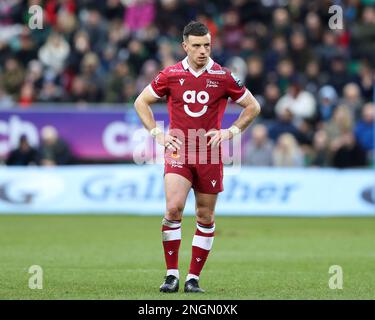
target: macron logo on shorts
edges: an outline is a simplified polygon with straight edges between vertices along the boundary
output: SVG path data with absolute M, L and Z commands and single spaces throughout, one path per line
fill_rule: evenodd
M 217 182 L 216 180 L 211 180 L 211 183 L 214 188 Z

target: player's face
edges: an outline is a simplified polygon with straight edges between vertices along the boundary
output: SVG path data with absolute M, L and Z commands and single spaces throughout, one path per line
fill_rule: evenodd
M 183 47 L 188 57 L 189 61 L 192 65 L 194 67 L 199 69 L 203 67 L 207 64 L 211 49 L 211 38 L 210 34 L 202 36 L 197 36 L 189 35 L 187 39 L 183 43 Z

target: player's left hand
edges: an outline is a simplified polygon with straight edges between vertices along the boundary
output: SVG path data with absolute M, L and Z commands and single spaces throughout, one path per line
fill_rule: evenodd
M 206 133 L 205 136 L 206 137 L 211 137 L 211 138 L 207 145 L 212 145 L 212 147 L 218 147 L 222 141 L 229 140 L 233 137 L 232 133 L 228 130 L 230 129 L 222 129 L 220 130 L 212 130 Z

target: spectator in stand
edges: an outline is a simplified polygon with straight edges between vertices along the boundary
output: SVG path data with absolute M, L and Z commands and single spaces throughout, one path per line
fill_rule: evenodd
M 174 64 L 178 62 L 177 61 L 174 54 L 174 49 L 173 45 L 170 42 L 163 40 L 159 42 L 158 46 L 157 57 L 156 55 L 157 60 L 161 62 L 162 69 L 170 65 L 168 64 L 170 63 Z
M 323 29 L 321 20 L 319 16 L 316 12 L 310 11 L 306 16 L 305 20 L 306 30 L 307 41 L 309 44 L 313 44 L 314 47 L 319 46 L 322 41 L 322 37 Z
M 26 73 L 25 81 L 33 84 L 33 85 L 36 90 L 40 90 L 42 88 L 43 84 L 44 72 L 42 63 L 38 60 L 33 60 L 29 62 L 28 67 Z
M 258 36 L 254 35 L 248 31 L 245 37 L 241 42 L 240 56 L 245 60 L 252 56 L 257 56 L 262 55 L 262 50 L 260 47 L 260 41 Z M 265 33 L 264 37 L 268 36 Z
M 338 97 L 336 91 L 333 86 L 327 85 L 321 88 L 318 95 L 319 97 L 318 111 L 317 116 L 317 120 L 320 121 L 326 122 L 330 120 L 331 119 L 337 104 L 337 101 Z
M 371 101 L 373 98 L 373 88 L 374 74 L 374 69 L 367 63 L 364 62 L 360 64 L 359 74 L 356 82 L 358 83 L 361 89 L 361 94 L 365 101 Z
M 328 138 L 330 149 L 332 152 L 336 152 L 341 145 L 341 136 L 346 132 L 351 132 L 353 129 L 353 119 L 350 111 L 345 105 L 339 105 L 335 110 L 332 119 L 328 122 L 324 124 L 323 129 L 326 131 Z
M 118 62 L 115 68 L 108 77 L 106 87 L 105 93 L 106 97 L 105 96 L 105 101 L 111 103 L 118 103 L 123 101 L 121 98 L 121 92 L 125 83 L 126 79 L 131 79 L 129 67 L 126 62 Z
M 66 99 L 70 102 L 73 102 L 81 104 L 86 104 L 89 100 L 88 84 L 84 78 L 80 76 L 78 76 L 74 78 L 71 89 L 69 97 Z
M 137 97 L 137 93 L 136 84 L 133 80 L 129 79 L 125 81 L 122 90 L 122 97 L 121 101 L 125 103 L 133 104 L 135 101 Z
M 59 12 L 57 18 L 57 27 L 55 28 L 61 32 L 65 39 L 67 39 L 70 44 L 74 35 L 74 34 L 78 27 L 78 20 L 74 13 L 69 12 L 65 10 L 59 10 Z
M 106 6 L 105 11 L 104 9 L 106 19 L 110 21 L 113 20 L 122 20 L 124 15 L 124 7 L 121 2 L 123 0 L 107 0 L 106 2 Z
M 287 93 L 279 99 L 275 107 L 276 114 L 280 114 L 286 109 L 290 109 L 294 117 L 294 122 L 297 126 L 302 120 L 312 120 L 316 113 L 316 102 L 313 95 L 309 92 L 304 90 L 301 83 L 299 79 L 294 79 L 292 83 L 288 87 Z
M 291 23 L 289 13 L 286 8 L 285 8 L 280 7 L 273 10 L 272 21 L 272 28 L 285 36 L 289 36 L 291 32 Z
M 375 63 L 375 54 L 374 56 L 375 49 L 375 45 L 374 41 L 375 37 L 375 9 L 373 3 L 372 5 L 364 6 L 360 20 L 355 22 L 351 30 L 352 39 L 351 44 L 351 48 L 355 57 L 363 57 L 369 60 L 374 67 Z
M 289 133 L 294 136 L 295 139 L 299 140 L 300 138 L 300 134 L 297 128 L 293 123 L 293 114 L 290 110 L 289 108 L 284 108 L 277 116 L 277 117 L 276 121 L 272 124 L 269 130 L 269 135 L 271 139 L 275 142 L 278 140 L 279 136 L 285 133 Z
M 300 121 L 297 127 L 297 128 L 299 132 L 299 137 L 298 141 L 301 146 L 301 148 L 305 149 L 306 148 L 310 148 L 313 142 L 314 132 L 314 128 L 312 123 L 306 120 L 301 120 L 303 121 Z
M 2 25 L 7 26 L 11 26 L 12 24 L 19 23 L 22 21 L 22 7 L 20 1 L 1 1 L 0 4 L 0 26 Z
M 307 64 L 315 58 L 313 52 L 307 44 L 305 35 L 302 30 L 294 30 L 290 38 L 291 47 L 290 52 L 290 56 L 298 72 L 303 72 L 306 68 Z
M 317 167 L 326 167 L 330 165 L 330 154 L 329 150 L 328 137 L 326 131 L 323 130 L 319 130 L 315 132 L 313 142 L 313 146 L 312 153 L 310 161 L 310 166 Z
M 332 59 L 329 67 L 328 70 L 330 70 L 329 75 L 329 82 L 336 90 L 338 92 L 341 94 L 343 89 L 345 85 L 351 82 L 352 78 L 347 69 L 347 63 L 345 59 L 342 55 L 338 55 Z
M 268 132 L 266 126 L 261 124 L 257 124 L 252 128 L 251 133 L 251 139 L 245 147 L 244 158 L 243 164 L 254 166 L 272 166 L 273 162 L 272 154 L 273 150 L 273 145 L 272 141 L 268 137 Z
M 136 39 L 131 39 L 128 45 L 128 51 L 129 55 L 127 61 L 131 69 L 132 73 L 137 75 L 139 74 L 144 63 L 147 59 L 148 54 L 147 49 L 142 42 Z
M 368 163 L 370 163 L 371 158 L 372 159 L 374 147 L 374 134 L 375 126 L 374 128 L 375 107 L 375 103 L 368 103 L 364 105 L 362 112 L 362 119 L 357 122 L 355 129 L 355 136 L 358 143 L 366 152 L 367 154 Z
M 54 81 L 50 80 L 46 80 L 43 84 L 43 86 L 40 91 L 38 98 L 38 101 L 48 103 L 50 102 L 55 103 L 64 101 L 63 100 L 63 91 L 61 87 L 57 85 Z
M 274 83 L 271 82 L 266 85 L 264 90 L 264 94 L 263 103 L 261 106 L 261 115 L 262 119 L 267 120 L 274 120 L 276 117 L 275 110 L 275 106 L 277 102 L 280 98 L 280 90 L 278 86 Z
M 67 70 L 71 73 L 76 74 L 78 73 L 80 68 L 81 62 L 86 53 L 90 52 L 91 44 L 90 46 L 90 41 L 88 33 L 82 30 L 78 30 L 75 35 L 73 41 L 73 47 L 68 58 L 66 63 L 67 65 Z
M 229 51 L 230 55 L 239 55 L 241 48 L 241 42 L 245 35 L 243 26 L 240 22 L 240 16 L 238 11 L 234 9 L 231 9 L 224 13 L 224 18 L 222 32 L 223 44 L 228 51 Z
M 290 14 L 291 19 L 292 23 L 294 21 L 301 21 L 306 14 L 306 8 L 304 5 L 303 1 L 299 0 L 291 0 L 290 2 L 289 0 L 286 6 Z
M 236 76 L 241 82 L 242 83 L 244 83 L 247 72 L 247 67 L 246 63 L 243 58 L 242 58 L 239 56 L 232 56 L 227 62 L 225 66 L 226 67 L 233 72 Z
M 320 87 L 322 87 L 326 82 L 327 84 L 328 77 L 327 73 L 322 70 L 321 70 L 319 61 L 317 60 L 312 60 L 307 63 L 306 68 L 304 73 L 304 77 L 305 89 L 316 97 L 318 96 L 318 92 Z
M 110 44 L 105 48 L 104 47 L 103 53 L 101 57 L 101 64 L 104 74 L 108 76 L 109 77 L 111 73 L 115 68 L 116 64 L 120 61 L 117 57 L 117 48 Z
M 343 97 L 339 102 L 339 103 L 348 107 L 352 115 L 353 119 L 358 120 L 356 119 L 360 119 L 361 111 L 361 109 L 363 105 L 363 101 L 361 96 L 360 87 L 355 83 L 349 83 L 343 87 Z
M 10 152 L 6 161 L 6 165 L 13 166 L 19 166 L 36 165 L 37 163 L 37 150 L 31 146 L 26 136 L 27 135 L 22 135 L 20 138 L 18 147 Z
M 0 110 L 7 109 L 9 109 L 15 106 L 15 104 L 11 96 L 7 94 L 0 84 Z
M 211 37 L 212 44 L 213 43 L 215 43 L 217 34 L 219 30 L 218 31 L 218 26 L 214 19 L 211 18 L 207 15 L 201 12 L 199 14 L 198 12 L 197 18 L 196 20 L 204 24 L 208 27 Z
M 331 62 L 333 61 L 334 57 L 337 57 L 340 53 L 339 49 L 337 45 L 337 41 L 336 34 L 331 30 L 325 30 L 322 36 L 322 42 L 320 43 L 315 47 L 315 51 L 321 63 L 322 69 L 325 70 L 331 70 Z M 336 86 L 335 89 L 337 90 Z
M 13 58 L 7 58 L 4 65 L 4 70 L 2 75 L 0 78 L 3 87 L 7 93 L 15 99 L 18 99 L 20 90 L 22 86 L 25 75 L 25 72 L 23 68 L 20 64 L 19 61 Z
M 58 21 L 61 14 L 68 14 L 73 15 L 76 11 L 76 1 L 72 0 L 57 1 L 55 0 L 47 0 L 43 2 L 45 2 L 44 11 L 44 16 L 51 26 L 59 26 L 59 21 Z M 42 5 L 41 1 L 38 1 L 41 3 L 35 3 L 35 1 L 32 1 L 32 4 L 37 4 Z M 31 5 L 31 0 L 30 3 L 29 5 Z
M 16 41 L 16 44 L 12 44 L 18 47 L 16 54 L 16 57 L 18 61 L 20 61 L 24 68 L 31 60 L 37 59 L 37 55 L 38 49 L 35 41 L 31 34 L 31 30 L 29 28 L 25 27 L 24 27 L 21 32 L 21 33 Z
M 277 66 L 277 82 L 279 87 L 282 94 L 286 94 L 288 86 L 290 85 L 295 77 L 295 73 L 294 66 L 293 62 L 288 58 L 283 59 L 278 62 Z
M 128 3 L 125 12 L 124 21 L 125 27 L 129 29 L 132 32 L 139 33 L 146 29 L 150 25 L 152 24 L 155 18 L 155 0 L 139 0 Z
M 40 60 L 46 67 L 52 69 L 58 75 L 63 69 L 65 65 L 65 62 L 69 55 L 70 49 L 70 45 L 60 34 L 56 33 L 52 33 L 48 38 L 46 43 L 40 48 L 38 55 Z
M 157 6 L 155 24 L 157 28 L 162 36 L 167 36 L 172 38 L 178 36 L 178 30 L 182 30 L 187 21 L 186 22 L 185 14 L 183 6 L 183 3 L 177 0 L 162 0 L 157 2 Z
M 83 16 L 82 23 L 82 29 L 87 32 L 88 36 L 90 40 L 91 48 L 95 53 L 100 54 L 103 48 L 103 44 L 107 43 L 107 28 L 108 26 L 102 15 L 99 10 L 99 8 L 92 5 L 84 12 L 87 13 Z
M 274 166 L 279 167 L 300 167 L 304 165 L 304 157 L 302 152 L 299 147 L 298 143 L 294 136 L 288 133 L 284 133 L 277 139 L 277 143 L 275 148 L 273 152 L 273 162 Z
M 247 75 L 245 79 L 245 83 L 246 87 L 250 89 L 253 95 L 261 95 L 263 92 L 266 82 L 265 76 L 264 73 L 263 62 L 261 58 L 257 56 L 252 56 L 247 59 Z
M 85 80 L 87 84 L 88 100 L 90 102 L 96 102 L 101 101 L 104 94 L 103 89 L 104 85 L 101 73 L 100 62 L 98 57 L 94 52 L 86 53 L 81 62 L 81 77 Z
M 288 54 L 288 47 L 287 42 L 284 36 L 278 34 L 274 36 L 274 37 L 271 41 L 271 47 L 265 54 L 265 64 L 264 62 L 266 72 L 270 73 L 276 71 L 279 61 L 286 58 Z
M 24 83 L 22 87 L 21 88 L 19 101 L 18 101 L 20 106 L 23 108 L 29 108 L 32 103 L 34 102 L 35 98 L 35 91 L 34 87 L 32 83 Z
M 126 44 L 129 39 L 131 35 L 131 33 L 129 29 L 124 28 L 124 25 L 120 22 L 116 20 L 110 23 L 108 27 L 108 46 L 110 46 L 116 49 L 116 54 L 120 54 L 121 47 L 122 48 L 126 47 Z M 146 39 L 146 35 L 142 35 L 142 37 Z M 148 29 L 147 32 L 149 31 Z
M 57 130 L 51 126 L 46 126 L 42 128 L 41 135 L 41 144 L 38 152 L 39 164 L 43 166 L 48 166 L 65 165 L 72 164 L 73 158 L 68 146 L 61 138 L 59 138 Z
M 226 61 L 229 60 L 230 56 L 228 52 L 225 49 L 223 45 L 223 41 L 222 41 L 221 37 L 216 37 L 216 39 L 214 43 L 213 41 L 211 48 L 212 54 L 212 58 L 216 61 L 221 65 L 225 65 Z
M 141 72 L 136 81 L 136 92 L 141 92 L 148 84 L 152 82 L 152 81 L 157 75 L 159 71 L 159 67 L 155 60 L 147 60 L 143 65 L 141 71 Z
M 363 167 L 367 165 L 366 153 L 362 147 L 358 144 L 352 131 L 346 131 L 339 137 L 337 142 L 338 146 L 336 150 L 333 155 L 333 159 L 332 162 L 334 167 L 339 168 L 344 168 Z

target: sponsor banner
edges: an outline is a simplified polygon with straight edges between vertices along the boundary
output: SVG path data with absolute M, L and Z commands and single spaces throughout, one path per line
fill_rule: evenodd
M 165 210 L 165 199 L 163 181 L 163 166 L 157 165 L 104 165 L 96 166 L 70 166 L 51 168 L 32 167 L 24 168 L 0 167 L 0 213 L 51 214 L 55 213 L 68 214 L 78 213 L 85 214 L 97 213 L 102 214 L 116 213 L 121 214 L 163 215 Z M 374 195 L 375 183 L 374 173 L 371 169 L 355 170 L 256 168 L 242 167 L 240 174 L 230 174 L 229 169 L 225 169 L 224 192 L 220 193 L 216 211 L 218 215 L 329 216 L 375 215 Z M 185 210 L 186 215 L 194 215 L 194 192 L 190 192 Z
M 66 109 L 57 105 L 54 109 L 13 110 L 0 112 L 0 159 L 5 158 L 9 151 L 17 146 L 21 135 L 25 134 L 33 146 L 37 147 L 40 142 L 40 131 L 45 126 L 50 125 L 56 128 L 61 138 L 67 142 L 76 158 L 81 159 L 126 160 L 133 160 L 133 152 L 141 147 L 149 146 L 152 140 L 147 131 L 143 127 L 134 109 L 129 107 L 122 109 L 110 109 L 106 108 L 89 110 Z M 166 106 L 159 105 L 153 108 L 156 121 L 163 122 L 166 130 L 169 122 Z M 240 110 L 226 113 L 223 119 L 222 126 L 227 129 L 232 124 L 238 116 Z

